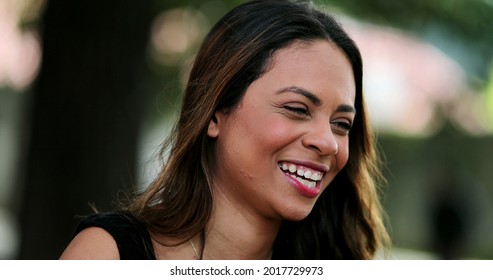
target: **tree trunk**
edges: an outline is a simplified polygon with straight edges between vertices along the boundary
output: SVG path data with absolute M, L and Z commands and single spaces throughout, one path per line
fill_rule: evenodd
M 25 167 L 21 180 L 19 214 L 21 237 L 20 259 L 57 259 L 70 240 L 78 220 L 77 216 L 91 213 L 90 203 L 94 203 L 99 210 L 110 210 L 119 190 L 131 190 L 134 184 L 136 165 L 136 149 L 142 113 L 142 106 L 147 98 L 144 93 L 138 91 L 138 80 L 145 70 L 145 54 L 152 15 L 150 1 L 91 1 L 83 0 L 57 1 L 48 1 L 42 22 L 43 62 L 34 90 L 28 119 L 29 133 Z

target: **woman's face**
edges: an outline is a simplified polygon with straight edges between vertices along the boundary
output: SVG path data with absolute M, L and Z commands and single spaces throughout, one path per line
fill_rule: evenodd
M 329 42 L 320 40 L 307 43 L 298 42 L 275 53 L 267 72 L 248 87 L 242 100 L 237 108 L 230 112 L 216 112 L 214 121 L 209 122 L 208 135 L 216 139 L 214 180 L 213 187 L 218 198 L 226 201 L 244 213 L 269 219 L 301 220 L 309 214 L 317 199 L 347 162 L 349 153 L 349 131 L 355 116 L 354 102 L 355 96 L 355 87 L 352 69 L 348 60 L 340 50 Z

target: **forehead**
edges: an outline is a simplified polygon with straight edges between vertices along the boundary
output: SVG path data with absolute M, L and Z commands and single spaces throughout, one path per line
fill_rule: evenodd
M 276 52 L 272 58 L 269 69 L 259 80 L 265 79 L 273 85 L 282 86 L 292 85 L 302 87 L 323 97 L 328 94 L 339 97 L 350 103 L 354 103 L 355 93 L 355 86 L 354 77 L 351 65 L 342 50 L 330 42 L 321 40 L 309 42 L 296 42 L 287 47 Z

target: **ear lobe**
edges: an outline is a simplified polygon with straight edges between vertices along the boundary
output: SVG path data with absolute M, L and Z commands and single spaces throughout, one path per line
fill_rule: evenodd
M 217 118 L 214 113 L 209 123 L 208 129 L 207 133 L 209 137 L 213 138 L 217 138 L 219 134 L 219 127 Z

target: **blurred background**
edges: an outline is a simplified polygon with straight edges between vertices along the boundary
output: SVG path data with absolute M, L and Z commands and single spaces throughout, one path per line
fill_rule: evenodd
M 143 1 L 117 0 L 99 1 L 77 0 L 0 0 L 0 259 L 56 259 L 68 243 L 80 216 L 90 213 L 92 205 L 102 211 L 114 209 L 123 193 L 146 186 L 157 172 L 156 157 L 160 143 L 167 134 L 179 107 L 181 93 L 196 50 L 209 28 L 227 11 L 244 0 L 151 0 Z M 319 0 L 315 3 L 334 13 L 360 47 L 364 60 L 365 92 L 378 142 L 387 181 L 382 187 L 382 197 L 394 246 L 390 257 L 396 259 L 493 259 L 493 32 L 493 0 L 487 0 Z

